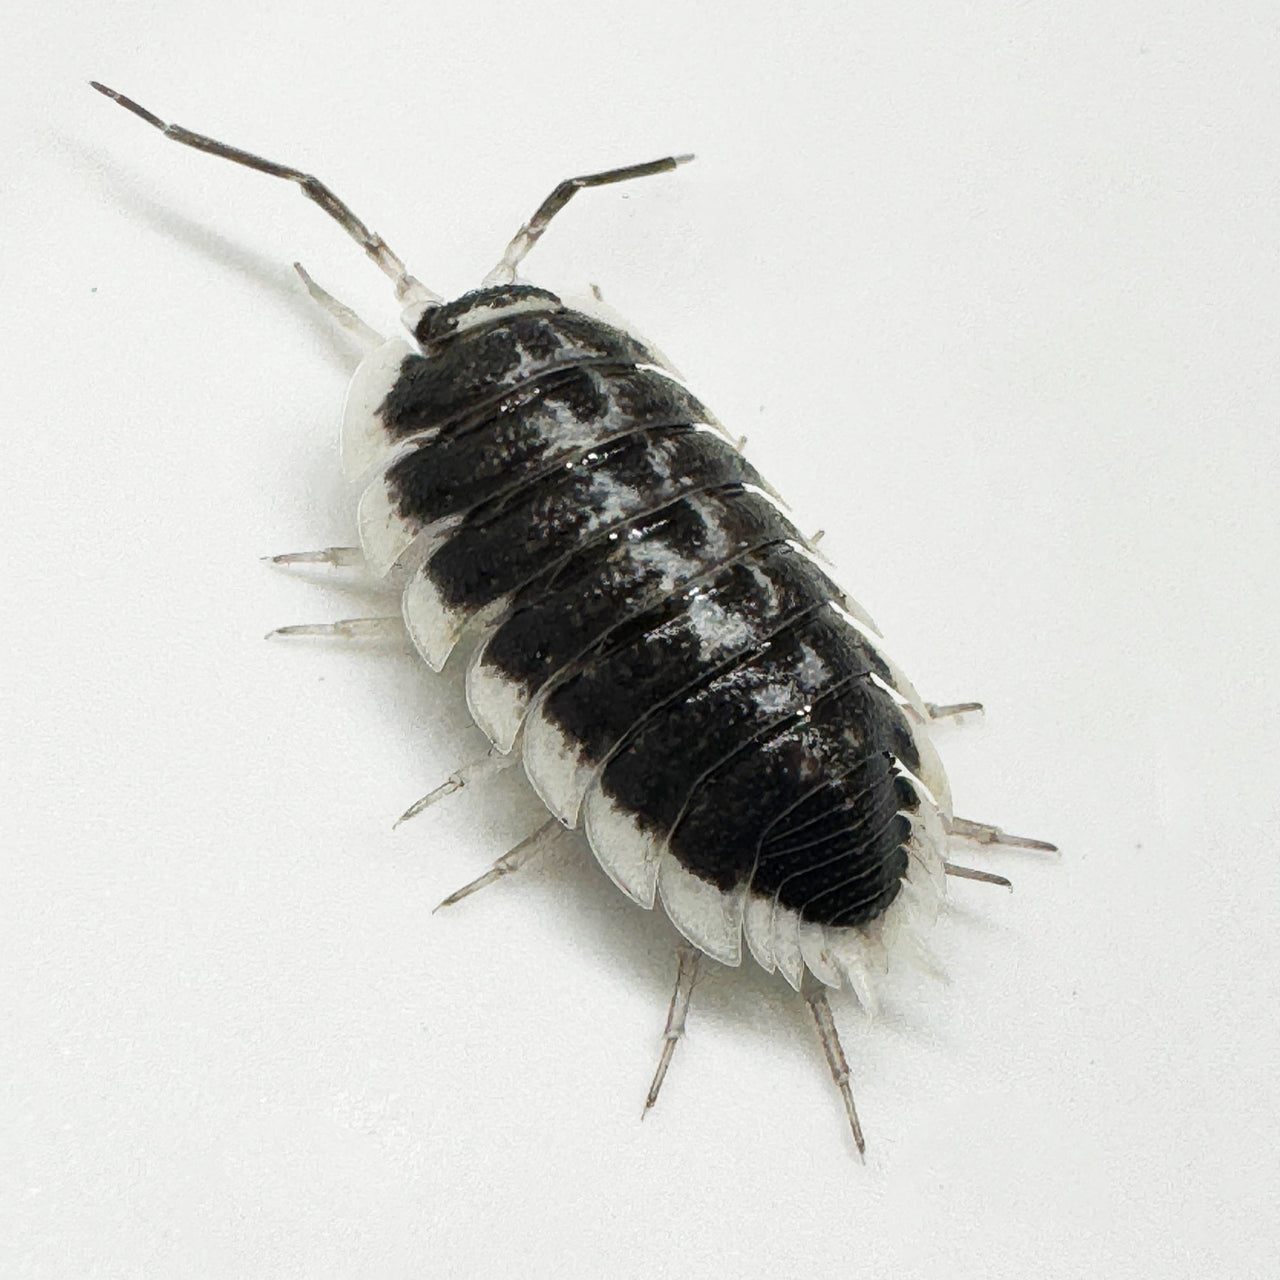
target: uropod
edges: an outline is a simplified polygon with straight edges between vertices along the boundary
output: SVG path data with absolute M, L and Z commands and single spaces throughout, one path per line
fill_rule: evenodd
M 275 562 L 359 567 L 402 588 L 402 616 L 280 628 L 279 634 L 407 634 L 428 667 L 438 672 L 460 646 L 466 653 L 467 707 L 493 748 L 408 810 L 407 817 L 497 770 L 519 764 L 551 816 L 545 824 L 442 906 L 518 868 L 568 829 L 580 831 L 613 884 L 644 909 L 660 903 L 683 938 L 661 1056 L 644 1108 L 654 1105 L 684 1024 L 703 957 L 736 967 L 747 958 L 778 974 L 808 1002 L 859 1153 L 865 1145 L 827 991 L 844 988 L 870 1013 L 889 961 L 919 954 L 950 875 L 1008 885 L 1006 878 L 952 862 L 958 844 L 1054 848 L 957 815 L 929 727 L 980 705 L 926 703 L 887 654 L 871 618 L 840 587 L 731 436 L 654 349 L 592 303 L 576 307 L 518 277 L 521 261 L 576 191 L 670 171 L 693 157 L 676 156 L 563 181 L 520 229 L 480 288 L 449 302 L 417 281 L 393 251 L 317 178 L 163 121 L 135 102 L 95 82 L 93 87 L 178 142 L 293 183 L 343 227 L 394 284 L 408 338 L 383 339 L 298 269 L 312 296 L 367 346 L 343 408 L 342 453 L 348 479 L 362 482 L 358 545 L 276 556 Z

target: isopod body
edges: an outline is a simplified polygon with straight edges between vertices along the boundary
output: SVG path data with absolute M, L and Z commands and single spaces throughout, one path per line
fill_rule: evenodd
M 580 189 L 669 171 L 690 157 L 675 157 L 562 182 L 517 234 L 480 289 L 446 302 L 411 276 L 393 251 L 316 177 L 169 124 L 119 93 L 93 86 L 176 141 L 294 183 L 341 225 L 395 284 L 408 336 L 385 341 L 301 274 L 316 299 L 363 339 L 367 352 L 349 388 L 341 429 L 345 470 L 361 486 L 358 547 L 278 556 L 275 560 L 357 564 L 402 588 L 403 625 L 428 667 L 439 672 L 457 649 L 468 649 L 466 703 L 500 759 L 519 763 L 551 815 L 546 829 L 579 828 L 611 881 L 642 908 L 660 903 L 691 947 L 682 950 L 651 1107 L 683 1028 L 701 954 L 735 967 L 748 953 L 808 999 L 859 1150 L 864 1146 L 826 988 L 849 988 L 866 1009 L 875 1007 L 875 975 L 933 919 L 949 873 L 1008 884 L 1002 877 L 953 865 L 947 852 L 955 840 L 1054 848 L 954 816 L 946 776 L 928 735 L 932 720 L 976 707 L 926 704 L 887 655 L 868 615 L 834 583 L 767 483 L 659 353 L 592 302 L 570 307 L 552 292 L 520 281 L 516 269 L 557 211 Z M 536 847 L 540 832 L 448 901 L 516 868 Z M 283 628 L 282 632 L 348 635 L 385 618 Z M 493 767 L 478 761 L 439 792 Z
M 374 473 L 360 501 L 360 540 L 374 571 L 407 573 L 402 612 L 424 661 L 439 671 L 463 636 L 475 640 L 465 680 L 471 713 L 500 752 L 519 752 L 528 778 L 553 815 L 569 827 L 581 825 L 600 864 L 623 891 L 646 908 L 658 897 L 681 932 L 704 953 L 733 966 L 741 960 L 743 935 L 754 958 L 798 987 L 805 967 L 830 984 L 861 983 L 869 948 L 909 902 L 927 905 L 942 882 L 940 835 L 948 810 L 946 780 L 924 730 L 928 712 L 783 513 L 768 487 L 708 412 L 640 340 L 541 289 L 510 283 L 427 308 L 413 328 L 414 347 L 396 340 L 372 353 L 356 376 L 344 422 L 344 451 L 351 474 Z

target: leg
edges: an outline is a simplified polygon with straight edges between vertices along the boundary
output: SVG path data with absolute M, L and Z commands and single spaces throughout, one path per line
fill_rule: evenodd
M 279 177 L 298 184 L 306 197 L 318 205 L 346 231 L 395 285 L 397 297 L 405 303 L 442 300 L 411 276 L 403 263 L 379 235 L 374 233 L 325 185 L 313 176 L 196 133 L 176 124 L 167 124 L 152 113 L 127 97 L 97 82 L 91 82 L 92 87 L 162 132 L 166 137 L 183 144 L 269 175 Z
M 298 261 L 293 266 L 313 300 L 341 327 L 356 340 L 366 354 L 385 343 L 385 339 L 358 316 L 355 312 L 319 286 Z
M 983 845 L 999 845 L 1055 853 L 1059 852 L 1058 847 L 1051 843 L 1029 838 L 1011 835 L 994 825 L 976 822 L 958 817 L 951 817 L 946 823 L 948 835 Z
M 515 752 L 504 755 L 494 749 L 450 775 L 448 779 L 410 806 L 393 824 L 393 829 L 466 786 L 506 770 L 519 761 L 520 755 Z
M 356 567 L 364 565 L 365 559 L 362 549 L 358 547 L 331 547 L 314 551 L 287 553 L 264 557 L 265 562 L 280 565 L 311 564 L 329 565 L 337 567 Z
M 1005 877 L 995 874 L 955 864 L 944 860 L 943 865 L 945 873 L 954 877 L 973 880 L 1005 887 L 1012 889 L 1012 882 Z
M 850 1073 L 824 987 L 806 971 L 802 992 L 809 1005 L 815 1021 L 830 1071 L 843 1100 L 854 1140 L 860 1155 L 865 1162 L 865 1144 L 850 1085 Z
M 499 879 L 512 874 L 540 854 L 562 835 L 563 829 L 556 820 L 552 819 L 496 861 L 488 871 L 448 896 L 438 904 L 433 913 L 453 905 Z
M 655 1104 L 679 1040 L 684 1037 L 686 1020 L 694 987 L 698 978 L 702 954 L 692 947 L 683 945 L 677 948 L 678 970 L 664 1032 L 664 1044 L 660 1059 L 646 1099 L 642 1119 Z
M 981 714 L 984 710 L 983 704 L 976 702 L 966 702 L 954 704 L 941 704 L 929 703 L 925 704 L 931 720 L 950 719 L 960 720 L 970 714 Z
M 543 202 L 529 221 L 524 224 L 505 250 L 501 260 L 485 278 L 485 285 L 511 284 L 515 279 L 518 266 L 539 239 L 552 219 L 580 189 L 601 186 L 668 171 L 693 159 L 693 155 L 681 155 L 578 177 L 562 181 Z
M 346 619 L 331 623 L 315 624 L 299 624 L 281 627 L 266 634 L 266 639 L 277 637 L 328 637 L 344 639 L 399 639 L 405 636 L 403 618 L 399 615 Z

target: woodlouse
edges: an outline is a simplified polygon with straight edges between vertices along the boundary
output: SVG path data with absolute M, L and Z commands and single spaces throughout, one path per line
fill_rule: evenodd
M 343 459 L 349 479 L 367 481 L 359 509 L 360 547 L 276 556 L 277 563 L 353 564 L 403 582 L 403 623 L 426 664 L 438 672 L 463 638 L 474 643 L 466 677 L 467 706 L 495 749 L 412 808 L 411 814 L 486 773 L 519 761 L 553 819 L 446 904 L 521 866 L 560 825 L 582 828 L 599 863 L 622 892 L 647 909 L 658 899 L 691 946 L 681 949 L 662 1056 L 645 1107 L 653 1106 L 683 1026 L 702 954 L 736 967 L 747 950 L 766 971 L 777 971 L 808 1000 L 859 1151 L 864 1145 L 826 988 L 849 988 L 868 1011 L 875 1006 L 874 975 L 932 919 L 948 873 L 1007 884 L 1003 878 L 949 863 L 949 844 L 961 840 L 1053 849 L 953 815 L 947 778 L 927 733 L 931 722 L 978 706 L 926 704 L 885 653 L 872 620 L 833 581 L 738 446 L 658 354 L 624 328 L 518 279 L 518 265 L 576 190 L 669 171 L 692 157 L 677 156 L 561 182 L 514 238 L 480 289 L 448 302 L 411 277 L 400 258 L 317 178 L 164 122 L 131 100 L 95 82 L 94 87 L 178 142 L 292 182 L 337 221 L 393 281 L 412 340 L 383 340 L 299 271 L 315 299 L 368 342 L 343 410 Z M 402 625 L 399 617 L 281 628 L 280 634 L 353 634 Z

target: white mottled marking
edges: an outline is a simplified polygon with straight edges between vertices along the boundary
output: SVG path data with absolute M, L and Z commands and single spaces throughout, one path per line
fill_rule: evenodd
M 526 297 L 495 307 L 478 306 L 462 315 L 457 321 L 453 332 L 459 334 L 478 327 L 523 314 L 538 313 L 553 313 L 563 310 L 560 304 L 548 298 Z
M 704 653 L 710 655 L 727 654 L 739 650 L 753 638 L 753 632 L 748 622 L 709 597 L 699 594 L 690 601 L 686 614 L 690 626 L 700 642 Z

